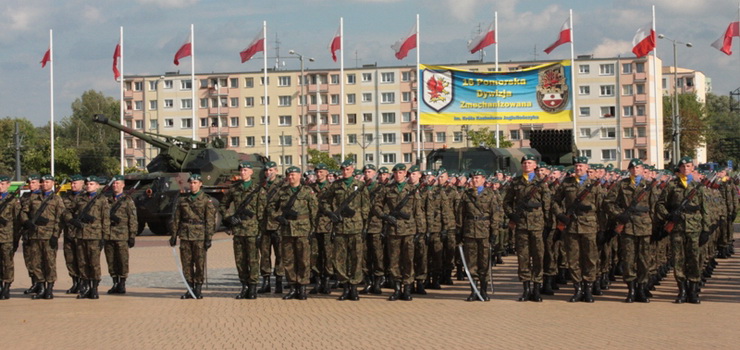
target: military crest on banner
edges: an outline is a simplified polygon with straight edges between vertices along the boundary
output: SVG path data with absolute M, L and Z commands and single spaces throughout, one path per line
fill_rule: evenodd
M 438 112 L 450 105 L 453 99 L 453 95 L 452 72 L 448 70 L 442 71 L 434 71 L 426 69 L 423 72 L 423 99 L 427 106 Z
M 570 93 L 566 81 L 565 70 L 561 64 L 539 70 L 536 97 L 537 101 L 541 109 L 549 113 L 556 113 L 565 109 L 568 104 L 570 97 Z

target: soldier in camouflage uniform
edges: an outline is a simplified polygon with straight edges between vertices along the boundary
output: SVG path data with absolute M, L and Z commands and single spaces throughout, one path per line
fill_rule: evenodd
M 37 283 L 36 278 L 33 272 L 32 258 L 30 242 L 23 235 L 22 250 L 24 261 L 24 265 L 25 265 L 32 283 L 31 287 L 25 290 L 23 294 L 35 294 L 38 292 L 37 288 L 42 285 Z M 30 199 L 32 195 L 41 193 L 40 184 L 40 175 L 34 175 L 29 175 L 26 182 L 28 186 L 29 191 L 23 194 L 20 199 L 22 207 L 25 208 L 30 204 Z
M 32 269 L 37 284 L 33 288 L 35 294 L 32 299 L 53 299 L 53 287 L 57 277 L 56 270 L 56 251 L 58 247 L 58 239 L 62 231 L 63 223 L 71 218 L 65 207 L 61 198 L 54 193 L 55 187 L 54 176 L 45 175 L 41 177 L 41 192 L 32 194 L 20 214 L 20 220 L 24 226 L 23 234 L 29 245 L 29 250 Z
M 384 186 L 375 203 L 375 211 L 386 224 L 388 255 L 388 267 L 393 283 L 394 293 L 387 299 L 393 301 L 400 299 L 408 301 L 412 300 L 411 291 L 411 285 L 414 280 L 414 239 L 426 233 L 426 225 L 421 198 L 413 185 L 407 183 L 407 170 L 404 164 L 398 163 L 393 168 L 393 177 L 395 182 Z
M 370 203 L 371 203 L 365 230 L 365 264 L 366 286 L 359 294 L 366 294 L 371 293 L 380 295 L 385 272 L 384 255 L 384 243 L 383 222 L 374 210 L 376 208 L 372 205 L 377 197 L 385 182 L 381 182 L 380 177 L 385 175 L 378 175 L 378 179 L 376 179 L 376 172 L 374 164 L 368 164 L 363 167 L 364 179 L 368 193 Z M 380 174 L 388 174 L 387 168 L 383 168 L 384 171 Z
M 593 285 L 597 275 L 598 251 L 596 243 L 596 235 L 598 230 L 597 215 L 597 209 L 602 207 L 603 195 L 602 189 L 595 180 L 588 178 L 588 159 L 584 157 L 575 157 L 573 162 L 575 169 L 575 176 L 565 179 L 553 198 L 553 205 L 552 209 L 556 214 L 557 221 L 563 228 L 565 248 L 571 277 L 575 291 L 569 302 L 576 302 L 580 301 L 593 302 Z M 578 201 L 581 196 L 582 200 Z
M 343 293 L 337 300 L 359 300 L 357 286 L 363 279 L 362 269 L 363 265 L 363 239 L 362 235 L 368 218 L 370 206 L 369 194 L 364 182 L 352 177 L 356 166 L 352 160 L 345 160 L 341 165 L 343 179 L 333 183 L 326 193 L 321 203 L 323 210 L 329 217 L 333 224 L 334 246 L 334 265 L 337 272 L 337 279 L 343 286 Z
M 423 187 L 421 191 L 427 225 L 427 240 L 428 257 L 427 261 L 430 274 L 428 280 L 429 288 L 434 289 L 441 289 L 441 283 L 444 273 L 444 241 L 449 239 L 448 234 L 454 235 L 456 224 L 454 213 L 450 205 L 450 201 L 444 188 L 441 184 L 441 180 L 445 180 L 444 176 L 436 177 L 439 173 L 427 171 L 424 181 Z
M 260 245 L 260 271 L 263 278 L 261 287 L 259 288 L 258 293 L 268 293 L 271 291 L 270 282 L 270 275 L 275 274 L 275 294 L 282 294 L 283 290 L 283 277 L 284 271 L 282 260 L 282 255 L 280 245 L 280 236 L 278 232 L 279 225 L 271 215 L 264 213 L 261 228 L 262 231 Z M 267 193 L 266 198 L 267 203 L 273 201 L 284 182 L 278 175 L 277 164 L 273 161 L 267 161 L 264 166 L 265 176 L 265 181 L 263 187 Z M 274 270 L 271 257 L 274 253 Z M 265 211 L 269 207 L 265 205 Z
M 326 216 L 322 210 L 319 210 L 315 232 L 311 238 L 311 264 L 315 282 L 315 288 L 310 291 L 311 295 L 319 293 L 326 294 L 331 294 L 331 287 L 329 281 L 331 276 L 334 272 L 333 259 L 333 244 L 331 239 L 332 225 L 331 220 Z M 311 189 L 315 192 L 320 205 L 326 201 L 325 196 L 331 184 L 328 182 L 327 177 L 329 172 L 326 164 L 322 163 L 315 164 L 315 170 L 317 179 L 315 183 L 310 185 Z
M 77 229 L 72 226 L 66 225 L 64 229 L 64 234 L 63 249 L 66 266 L 69 274 L 72 279 L 72 286 L 66 292 L 66 294 L 75 294 L 79 292 L 80 282 L 80 275 L 77 256 L 77 248 L 75 236 Z M 74 216 L 76 213 L 76 202 L 80 196 L 84 193 L 84 187 L 85 179 L 79 174 L 71 176 L 70 183 L 71 189 L 63 194 L 62 198 L 68 211 Z
M 0 300 L 5 300 L 10 298 L 10 287 L 14 280 L 14 262 L 13 260 L 16 242 L 18 242 L 18 235 L 20 232 L 20 226 L 18 219 L 21 210 L 21 206 L 20 202 L 15 195 L 8 192 L 10 185 L 10 178 L 5 175 L 0 175 L 0 207 L 2 210 L 0 213 L 0 281 L 3 283 L 0 286 Z
M 241 180 L 233 184 L 220 203 L 220 211 L 224 224 L 228 229 L 227 233 L 233 234 L 233 246 L 236 266 L 241 284 L 241 292 L 236 295 L 235 299 L 257 299 L 257 285 L 259 281 L 259 247 L 258 243 L 261 238 L 259 225 L 265 210 L 266 200 L 266 190 L 252 179 L 253 171 L 251 163 L 243 162 L 238 166 Z
M 312 190 L 307 186 L 301 185 L 301 170 L 297 167 L 293 166 L 286 169 L 288 185 L 281 188 L 272 201 L 268 203 L 268 212 L 279 224 L 280 241 L 285 274 L 290 285 L 290 291 L 282 298 L 286 300 L 290 299 L 307 300 L 306 286 L 310 280 L 310 245 L 309 236 L 314 232 L 318 210 L 318 200 Z
M 111 294 L 126 294 L 126 280 L 128 276 L 129 266 L 129 248 L 133 248 L 135 244 L 135 238 L 138 232 L 138 224 L 136 208 L 134 202 L 128 195 L 123 192 L 125 186 L 124 177 L 121 175 L 116 175 L 112 185 L 113 195 L 108 198 L 110 208 L 110 235 L 105 242 L 105 254 L 108 267 L 109 273 L 113 280 L 113 287 L 106 293 Z
M 543 267 L 544 251 L 543 234 L 549 213 L 551 202 L 551 193 L 545 177 L 538 178 L 536 173 L 537 161 L 533 155 L 524 155 L 521 161 L 523 174 L 513 179 L 506 193 L 504 200 L 504 209 L 509 220 L 509 226 L 515 233 L 516 248 L 518 260 L 518 273 L 519 279 L 523 284 L 523 293 L 518 301 L 532 301 L 541 302 L 540 290 L 543 282 Z M 546 283 L 551 284 L 550 279 Z
M 430 232 L 426 231 L 414 236 L 414 276 L 415 284 L 412 284 L 411 289 L 412 293 L 423 295 L 427 294 L 425 290 L 425 281 L 428 275 L 428 250 L 427 243 Z M 407 183 L 415 188 L 421 198 L 422 211 L 427 215 L 426 208 L 427 197 L 425 187 L 422 183 L 422 173 L 419 166 L 414 165 L 409 168 L 407 176 L 408 176 Z M 425 216 L 425 221 L 429 217 Z
M 178 236 L 180 240 L 180 256 L 186 281 L 193 291 L 196 299 L 202 299 L 202 285 L 204 281 L 206 254 L 212 243 L 212 239 L 217 227 L 216 219 L 217 209 L 210 196 L 202 191 L 202 178 L 200 174 L 192 174 L 189 178 L 190 192 L 179 195 L 172 224 L 172 234 L 170 240 L 170 245 L 175 247 Z M 188 291 L 180 299 L 188 299 L 193 298 Z
M 720 233 L 717 240 L 716 246 L 718 258 L 723 259 L 729 258 L 731 254 L 730 250 L 733 240 L 733 223 L 736 217 L 738 209 L 738 188 L 727 176 L 727 169 L 722 169 L 717 175 L 721 180 L 720 191 L 722 194 L 723 204 L 726 208 L 727 212 L 727 220 L 720 228 Z
M 449 212 L 452 220 L 451 225 L 453 226 L 447 228 L 447 233 L 443 230 L 439 233 L 443 244 L 442 253 L 442 271 L 440 277 L 440 284 L 445 285 L 453 285 L 452 272 L 455 267 L 455 258 L 456 252 L 455 235 L 458 228 L 457 225 L 456 209 L 458 204 L 459 194 L 456 190 L 453 181 L 445 168 L 438 168 L 437 182 L 447 198 L 445 205 L 445 211 Z

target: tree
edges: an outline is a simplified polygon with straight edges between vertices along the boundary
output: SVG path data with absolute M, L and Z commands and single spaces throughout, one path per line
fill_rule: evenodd
M 707 94 L 706 107 L 707 117 L 706 119 L 708 128 L 706 136 L 709 160 L 723 163 L 728 160 L 732 160 L 736 165 L 740 160 L 740 113 L 730 110 L 730 105 L 731 99 L 727 96 L 714 95 L 716 94 Z
M 310 149 L 310 147 L 307 151 L 308 155 L 308 164 L 314 164 L 322 163 L 326 164 L 329 169 L 333 170 L 337 170 L 340 168 L 341 158 L 340 154 L 331 155 L 327 152 L 325 152 L 315 149 Z M 344 160 L 351 159 L 355 159 L 355 155 L 352 153 L 347 153 Z
M 467 136 L 474 147 L 480 146 L 492 148 L 496 148 L 496 136 L 495 130 L 489 131 L 489 127 L 487 127 L 476 130 L 467 130 Z M 503 136 L 499 143 L 499 148 L 509 148 L 513 146 L 512 142 L 505 139 Z
M 28 158 L 28 152 L 36 148 L 42 138 L 46 138 L 48 144 L 48 133 L 44 136 L 40 135 L 38 128 L 34 127 L 30 121 L 24 118 L 13 118 L 7 117 L 0 120 L 0 139 L 7 140 L 0 145 L 0 173 L 4 174 L 13 175 L 16 167 L 15 160 L 15 141 L 14 137 L 15 131 L 15 124 L 18 122 L 22 148 L 21 153 L 21 168 L 24 174 L 29 174 L 29 165 L 26 161 Z
M 707 130 L 705 106 L 698 101 L 694 93 L 686 93 L 678 95 L 680 122 L 680 134 L 681 132 L 680 148 L 682 154 L 677 156 L 687 156 L 696 157 L 696 151 L 705 141 L 705 135 Z M 664 142 L 668 144 L 672 142 L 674 131 L 672 120 L 674 96 L 663 96 L 663 110 Z

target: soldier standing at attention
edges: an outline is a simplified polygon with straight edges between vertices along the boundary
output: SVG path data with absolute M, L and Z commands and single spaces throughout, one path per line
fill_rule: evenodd
M 516 248 L 518 260 L 518 279 L 523 282 L 523 295 L 517 300 L 541 302 L 540 290 L 543 282 L 543 267 L 544 251 L 543 232 L 548 219 L 551 199 L 551 195 L 545 176 L 536 176 L 537 160 L 533 155 L 526 155 L 521 158 L 522 175 L 514 178 L 506 193 L 504 200 L 504 209 L 509 220 L 509 227 L 514 231 Z M 551 285 L 549 278 L 546 284 Z
M 364 271 L 366 278 L 366 286 L 359 294 L 381 294 L 384 274 L 384 247 L 383 240 L 384 234 L 382 233 L 383 223 L 374 209 L 374 201 L 384 184 L 380 181 L 380 174 L 376 180 L 377 173 L 376 168 L 373 164 L 368 164 L 363 167 L 364 179 L 368 193 L 370 203 L 370 207 L 367 221 L 364 231 L 365 248 Z M 386 174 L 388 169 L 385 169 Z
M 310 188 L 301 184 L 301 169 L 292 165 L 286 170 L 288 185 L 280 188 L 272 202 L 268 203 L 268 211 L 279 224 L 280 243 L 283 260 L 284 272 L 290 285 L 290 291 L 282 298 L 285 300 L 292 299 L 307 300 L 306 286 L 310 280 L 310 244 L 309 237 L 315 228 L 318 209 L 318 201 L 316 196 Z
M 133 248 L 135 244 L 135 238 L 138 232 L 138 224 L 136 208 L 132 199 L 127 195 L 123 193 L 125 184 L 123 175 L 116 175 L 112 184 L 113 196 L 109 197 L 110 213 L 110 237 L 106 239 L 105 250 L 106 261 L 108 266 L 109 273 L 113 280 L 113 287 L 106 293 L 111 294 L 126 294 L 126 280 L 128 275 L 129 265 L 129 248 Z
M 457 219 L 456 217 L 459 193 L 455 190 L 454 181 L 450 176 L 445 168 L 441 167 L 438 170 L 437 182 L 441 190 L 445 195 L 447 199 L 443 202 L 444 210 L 449 216 L 450 222 L 450 226 L 443 228 L 439 235 L 443 245 L 442 250 L 442 258 L 441 274 L 439 278 L 440 285 L 453 285 L 452 276 L 452 272 L 455 266 L 455 233 L 457 229 Z
M 333 248 L 334 254 L 334 266 L 337 272 L 337 278 L 339 283 L 343 284 L 343 293 L 337 300 L 359 300 L 357 285 L 363 280 L 363 240 L 362 233 L 365 229 L 370 205 L 368 191 L 364 183 L 352 176 L 356 166 L 352 160 L 346 160 L 341 164 L 342 180 L 334 182 L 324 196 L 324 200 L 321 204 L 333 223 L 334 244 Z
M 457 241 L 462 244 L 464 256 L 468 265 L 470 275 L 472 279 L 471 283 L 480 282 L 480 294 L 484 301 L 490 300 L 487 293 L 490 268 L 491 246 L 499 232 L 500 223 L 495 212 L 500 209 L 501 203 L 492 190 L 485 188 L 486 176 L 484 170 L 476 169 L 471 172 L 472 182 L 472 187 L 465 190 L 461 195 L 458 211 L 462 226 L 462 231 L 458 234 Z M 471 293 L 466 301 L 474 301 L 478 299 L 471 285 Z
M 0 281 L 3 283 L 0 286 L 0 300 L 4 300 L 9 299 L 10 287 L 14 280 L 14 263 L 13 259 L 20 229 L 20 225 L 18 219 L 21 209 L 20 201 L 12 196 L 8 191 L 10 184 L 10 178 L 5 175 L 0 175 L 0 207 L 2 210 L 0 213 Z
M 80 275 L 77 256 L 76 239 L 76 228 L 72 226 L 67 225 L 64 229 L 64 234 L 63 249 L 66 266 L 69 274 L 72 279 L 72 287 L 66 291 L 66 294 L 75 294 L 79 292 L 80 280 Z M 84 178 L 80 175 L 72 175 L 70 184 L 71 189 L 63 194 L 62 198 L 68 211 L 74 216 L 76 213 L 76 202 L 79 196 L 84 193 Z
M 33 288 L 36 294 L 31 298 L 36 299 L 53 299 L 53 287 L 57 277 L 56 270 L 56 251 L 58 247 L 58 239 L 62 231 L 63 223 L 71 218 L 65 207 L 61 198 L 54 193 L 55 178 L 50 175 L 44 175 L 41 179 L 41 192 L 32 194 L 28 199 L 27 206 L 23 207 L 20 217 L 23 223 L 25 239 L 28 243 L 32 269 L 36 282 Z
M 426 295 L 425 282 L 428 276 L 428 250 L 427 243 L 429 235 L 428 229 L 414 236 L 414 278 L 416 283 L 412 286 L 411 291 L 415 294 Z M 415 165 L 409 168 L 408 175 L 408 183 L 414 187 L 419 194 L 421 201 L 422 210 L 425 214 L 426 229 L 430 223 L 427 221 L 429 217 L 426 211 L 426 200 L 425 187 L 422 183 L 422 173 L 419 166 Z
M 446 181 L 445 174 L 435 177 L 438 173 L 428 171 L 423 183 L 422 196 L 427 225 L 427 235 L 424 239 L 428 249 L 427 253 L 428 257 L 426 263 L 430 272 L 427 282 L 430 289 L 441 289 L 441 281 L 443 277 L 444 257 L 444 241 L 448 239 L 448 235 L 450 232 L 454 235 L 456 224 L 453 208 L 441 181 Z
M 311 263 L 312 269 L 315 279 L 315 288 L 309 293 L 314 294 L 320 293 L 325 294 L 331 294 L 330 278 L 334 271 L 333 260 L 333 246 L 331 238 L 332 226 L 331 220 L 319 210 L 315 232 L 311 238 Z M 324 203 L 324 198 L 331 184 L 327 179 L 329 172 L 326 164 L 322 163 L 315 164 L 315 170 L 317 179 L 315 183 L 310 185 L 316 195 L 320 205 Z
M 597 214 L 596 208 L 602 208 L 603 193 L 597 181 L 588 178 L 588 157 L 575 157 L 573 162 L 575 167 L 575 176 L 566 178 L 560 186 L 553 199 L 553 206 L 559 225 L 563 226 L 564 242 L 569 268 L 575 291 L 569 302 L 585 301 L 590 303 L 594 301 L 592 291 L 597 272 L 598 252 L 596 241 L 596 234 L 598 229 Z
M 202 183 L 202 178 L 200 174 L 191 174 L 188 180 L 190 187 L 190 193 L 181 194 L 178 200 L 172 225 L 172 235 L 170 239 L 170 245 L 175 247 L 178 236 L 180 240 L 180 256 L 186 281 L 192 289 L 197 299 L 202 299 L 202 285 L 204 281 L 205 262 L 207 251 L 212 246 L 212 239 L 217 225 L 215 221 L 217 210 L 210 196 L 201 191 Z M 180 299 L 186 299 L 193 298 L 188 291 Z
M 252 180 L 253 170 L 250 162 L 243 162 L 238 166 L 241 180 L 232 185 L 220 203 L 220 213 L 223 218 L 224 225 L 229 229 L 229 233 L 233 234 L 233 244 L 235 261 L 242 289 L 235 299 L 257 299 L 257 285 L 259 281 L 259 247 L 258 242 L 261 238 L 259 225 L 262 220 L 262 216 L 264 212 L 266 191 L 258 184 Z
M 36 277 L 33 272 L 32 257 L 30 247 L 30 243 L 27 238 L 28 237 L 23 236 L 22 250 L 24 259 L 24 265 L 26 266 L 30 279 L 31 277 L 32 285 L 28 289 L 24 291 L 24 294 L 35 294 L 39 291 L 35 289 L 43 284 L 37 284 Z M 30 204 L 30 199 L 33 194 L 41 194 L 40 184 L 40 175 L 28 175 L 27 181 L 29 192 L 24 193 L 21 197 L 21 204 L 24 209 Z
M 275 278 L 275 294 L 282 294 L 283 290 L 283 277 L 284 271 L 282 260 L 281 250 L 279 242 L 280 238 L 278 231 L 279 225 L 271 215 L 263 213 L 263 222 L 261 226 L 262 231 L 260 245 L 260 270 L 263 278 L 261 287 L 259 288 L 258 293 L 267 293 L 271 292 L 270 277 L 274 272 Z M 265 183 L 262 185 L 266 192 L 266 202 L 268 203 L 274 200 L 277 194 L 284 182 L 278 176 L 277 164 L 273 161 L 269 161 L 265 163 Z M 273 253 L 275 258 L 274 271 L 271 257 Z M 268 206 L 265 206 L 266 211 Z

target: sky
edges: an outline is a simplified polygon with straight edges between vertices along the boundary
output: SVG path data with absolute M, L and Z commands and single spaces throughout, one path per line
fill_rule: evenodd
M 85 91 L 92 89 L 117 98 L 120 87 L 111 74 L 112 56 L 122 25 L 124 29 L 124 75 L 157 75 L 174 71 L 190 74 L 190 58 L 183 59 L 179 67 L 173 64 L 173 55 L 189 36 L 190 24 L 194 24 L 196 73 L 259 71 L 262 66 L 262 54 L 258 53 L 250 62 L 240 63 L 239 54 L 260 30 L 263 21 L 267 21 L 269 67 L 276 65 L 276 40 L 280 40 L 278 67 L 288 70 L 299 70 L 299 60 L 287 53 L 290 49 L 316 60 L 306 64 L 306 68 L 326 69 L 340 67 L 330 59 L 329 44 L 339 26 L 339 18 L 344 17 L 345 68 L 376 63 L 380 66 L 415 65 L 415 52 L 399 62 L 390 47 L 395 41 L 408 34 L 415 22 L 416 14 L 420 15 L 420 63 L 431 64 L 463 63 L 480 57 L 466 51 L 467 41 L 493 21 L 494 10 L 498 12 L 499 58 L 500 62 L 539 59 L 568 59 L 571 52 L 566 44 L 546 56 L 542 50 L 556 40 L 560 27 L 567 18 L 569 9 L 573 10 L 573 26 L 576 56 L 592 54 L 596 57 L 633 57 L 631 40 L 636 30 L 651 21 L 651 5 L 655 5 L 657 32 L 676 40 L 693 43 L 693 48 L 678 47 L 678 66 L 699 70 L 711 78 L 714 93 L 725 95 L 740 86 L 740 49 L 735 38 L 735 54 L 729 57 L 710 46 L 738 16 L 738 2 L 725 0 L 622 0 L 618 1 L 602 0 L 294 0 L 271 1 L 261 0 L 128 0 L 124 1 L 42 0 L 5 0 L 0 7 L 0 79 L 6 82 L 0 88 L 0 117 L 18 117 L 30 119 L 36 126 L 46 124 L 50 117 L 49 65 L 42 69 L 40 62 L 49 45 L 49 30 L 53 29 L 54 65 L 54 120 L 58 121 L 71 114 L 71 103 Z M 673 65 L 672 42 L 658 39 L 658 55 L 666 65 Z M 484 61 L 494 62 L 494 49 L 488 47 Z

